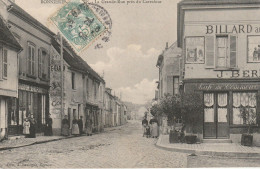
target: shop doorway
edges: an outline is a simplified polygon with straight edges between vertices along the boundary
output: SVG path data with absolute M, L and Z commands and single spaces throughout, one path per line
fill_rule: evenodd
M 229 125 L 228 120 L 229 122 L 228 103 L 228 93 L 204 93 L 204 138 L 220 139 L 224 139 L 229 138 Z

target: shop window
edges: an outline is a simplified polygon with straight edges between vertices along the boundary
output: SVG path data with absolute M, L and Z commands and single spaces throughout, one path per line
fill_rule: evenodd
M 214 94 L 212 93 L 205 93 L 204 96 L 204 122 L 214 122 L 214 106 L 213 108 L 214 102 Z
M 28 70 L 28 74 L 34 76 L 35 76 L 35 47 L 32 43 L 28 43 L 28 49 L 27 53 L 28 51 L 27 55 L 28 59 L 27 57 L 28 61 L 27 63 Z
M 249 117 L 249 121 L 251 121 L 256 124 L 256 93 L 237 92 L 238 93 L 233 93 L 233 124 L 239 124 L 243 125 L 248 124 L 248 120 L 245 119 Z M 245 116 L 242 115 L 242 111 L 246 111 Z
M 260 62 L 260 36 L 248 36 L 248 62 Z

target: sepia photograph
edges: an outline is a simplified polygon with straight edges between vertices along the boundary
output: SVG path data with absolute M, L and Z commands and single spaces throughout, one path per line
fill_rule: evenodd
M 260 167 L 260 0 L 0 0 L 0 168 L 221 168 Z

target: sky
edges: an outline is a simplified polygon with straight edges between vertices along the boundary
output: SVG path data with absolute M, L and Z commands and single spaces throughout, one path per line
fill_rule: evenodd
M 129 101 L 138 104 L 143 104 L 153 99 L 155 95 L 156 83 L 159 77 L 159 71 L 156 65 L 157 59 L 159 55 L 164 49 L 167 41 L 170 45 L 177 40 L 177 4 L 180 0 L 157 0 L 162 2 L 160 3 L 122 4 L 114 3 L 100 3 L 105 0 L 100 0 L 99 5 L 107 10 L 113 22 L 112 33 L 109 42 L 102 44 L 103 48 L 99 49 L 95 49 L 95 43 L 80 53 L 80 55 L 93 69 L 101 75 L 103 75 L 106 82 L 106 87 L 112 88 L 112 92 L 119 96 L 121 95 L 123 101 Z M 49 21 L 49 17 L 53 15 L 63 4 L 47 4 L 41 3 L 41 0 L 15 0 L 16 3 L 31 15 L 53 31 L 53 32 L 57 33 L 57 28 Z

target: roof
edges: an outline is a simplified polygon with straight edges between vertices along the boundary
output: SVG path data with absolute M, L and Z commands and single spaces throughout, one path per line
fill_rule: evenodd
M 183 33 L 184 12 L 185 11 L 181 8 L 184 6 L 192 6 L 193 8 L 197 6 L 206 5 L 216 6 L 227 5 L 234 5 L 232 6 L 239 5 L 248 5 L 255 6 L 256 4 L 260 4 L 260 0 L 183 0 L 179 2 L 177 8 L 177 39 L 178 47 L 182 47 L 182 43 L 183 41 L 182 37 Z
M 16 39 L 12 33 L 9 29 L 7 24 L 5 22 L 1 16 L 0 17 L 0 42 L 8 46 L 13 48 L 17 51 L 22 50 L 22 47 Z
M 77 71 L 79 71 L 86 74 L 89 74 L 99 81 L 105 83 L 105 80 L 98 75 L 99 74 L 95 72 L 80 56 L 75 53 L 75 52 L 71 47 L 67 41 L 63 38 L 64 49 L 65 49 L 63 53 L 63 57 L 66 62 L 71 66 L 71 68 Z M 60 44 L 54 39 L 52 39 L 52 44 L 57 51 L 60 51 Z
M 53 36 L 56 34 L 54 33 L 49 29 L 33 17 L 25 11 L 15 3 L 10 0 L 8 0 L 9 2 L 9 3 L 14 7 L 10 8 L 9 12 L 16 14 L 16 16 L 17 16 L 30 22 L 31 23 L 40 30 L 41 30 L 47 34 L 51 35 L 49 36 Z

